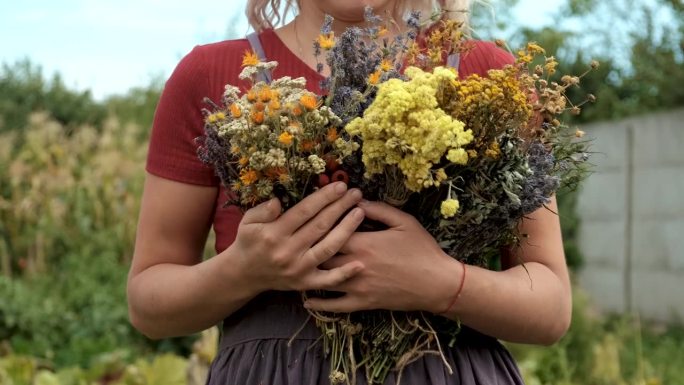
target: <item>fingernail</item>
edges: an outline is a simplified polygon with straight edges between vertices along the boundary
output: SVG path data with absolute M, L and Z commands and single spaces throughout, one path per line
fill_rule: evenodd
M 362 197 L 362 192 L 358 189 L 353 189 L 352 192 L 352 198 L 357 199 Z
M 337 183 L 334 188 L 336 193 L 344 193 L 347 189 L 347 187 L 345 183 L 341 182 L 339 183 Z
M 367 200 L 366 199 L 362 199 L 358 204 L 360 206 L 364 206 L 369 204 L 370 202 Z

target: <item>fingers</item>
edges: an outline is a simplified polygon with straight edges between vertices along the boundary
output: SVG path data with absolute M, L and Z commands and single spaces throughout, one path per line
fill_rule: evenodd
M 307 223 L 298 229 L 293 236 L 293 244 L 303 250 L 309 248 L 313 244 L 318 241 L 330 231 L 344 214 L 346 212 L 357 204 L 362 198 L 361 190 L 353 189 L 348 191 L 343 197 L 335 201 L 326 207 Z M 354 226 L 354 231 L 357 229 Z
M 244 224 L 263 223 L 268 223 L 273 221 L 279 217 L 281 212 L 281 206 L 280 202 L 276 197 L 270 200 L 262 203 L 246 211 L 241 222 Z
M 340 285 L 362 271 L 364 267 L 362 263 L 356 261 L 328 270 L 318 270 L 314 273 L 312 275 L 307 285 L 311 290 L 323 290 Z
M 383 223 L 391 228 L 395 227 L 399 227 L 406 224 L 407 218 L 407 214 L 398 209 L 383 202 L 378 202 L 364 201 L 359 203 L 359 207 L 363 208 L 367 218 L 378 221 Z
M 325 270 L 330 270 L 344 265 L 356 259 L 351 256 L 346 255 L 340 254 L 341 250 L 337 254 L 324 262 L 318 268 Z
M 305 198 L 300 202 L 285 212 L 279 220 L 279 230 L 286 234 L 292 234 L 303 225 L 318 214 L 323 209 L 330 204 L 343 196 L 347 190 L 346 184 L 342 182 L 332 183 L 326 186 Z
M 364 217 L 364 212 L 361 208 L 356 208 L 347 214 L 341 222 L 320 241 L 306 251 L 302 256 L 303 262 L 305 266 L 309 266 L 313 268 L 317 267 L 327 260 L 334 256 L 347 241 L 362 221 Z

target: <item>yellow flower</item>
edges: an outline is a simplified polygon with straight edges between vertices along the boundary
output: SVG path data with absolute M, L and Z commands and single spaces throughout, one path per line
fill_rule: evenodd
M 382 26 L 378 32 L 378 37 L 383 37 L 389 32 L 387 28 L 384 25 L 383 28 Z
M 312 94 L 307 93 L 300 97 L 300 104 L 308 110 L 312 110 L 316 108 L 317 104 L 317 102 L 316 97 Z
M 245 166 L 248 164 L 249 164 L 249 158 L 244 156 L 240 158 L 238 162 L 240 166 L 244 167 Z
M 283 184 L 287 184 L 292 182 L 292 180 L 291 176 L 287 173 L 286 172 L 284 173 L 279 174 L 278 178 L 279 182 Z
M 270 101 L 273 96 L 273 94 L 270 87 L 268 86 L 263 86 L 259 91 L 259 98 L 262 102 L 266 103 L 266 102 Z
M 275 99 L 272 99 L 269 103 L 269 105 L 268 106 L 271 111 L 279 110 L 281 108 L 281 104 L 279 100 Z
M 440 183 L 448 178 L 448 177 L 444 169 L 443 168 L 439 168 L 441 169 L 438 169 L 435 175 L 435 178 L 438 183 Z
M 585 133 L 584 131 L 578 129 L 577 131 L 576 129 L 575 135 L 577 138 L 581 138 L 584 137 Z
M 250 51 L 246 50 L 243 56 L 242 65 L 244 67 L 249 66 L 253 66 L 257 65 L 260 61 L 257 55 L 254 51 Z
M 500 147 L 498 143 L 499 142 L 493 142 L 487 150 L 485 151 L 485 155 L 493 159 L 498 159 L 501 153 Z
M 280 143 L 286 146 L 290 146 L 291 145 L 293 140 L 293 136 L 288 132 L 284 132 L 279 135 L 278 140 Z
M 446 218 L 450 218 L 455 216 L 460 206 L 459 201 L 455 199 L 447 199 L 441 203 L 440 211 L 443 217 Z
M 334 37 L 334 33 L 330 32 L 332 33 L 324 34 L 320 34 L 317 39 L 318 43 L 322 49 L 330 50 L 335 44 Z
M 545 50 L 539 45 L 535 42 L 529 42 L 527 45 L 527 51 L 532 54 L 544 54 L 545 52 Z
M 518 61 L 524 63 L 531 63 L 533 59 L 533 56 L 527 52 L 523 50 L 519 50 L 517 54 L 518 54 Z
M 216 123 L 225 119 L 225 113 L 221 112 L 218 112 L 208 115 L 206 119 L 208 123 Z
M 391 70 L 393 67 L 392 62 L 386 59 L 383 59 L 380 64 L 380 68 L 381 70 L 386 72 Z
M 464 129 L 464 124 L 453 118 L 440 108 L 437 99 L 438 87 L 455 79 L 456 75 L 448 69 L 439 67 L 432 72 L 425 72 L 415 67 L 408 67 L 405 72 L 409 80 L 391 79 L 378 85 L 378 95 L 362 116 L 353 120 L 344 128 L 351 135 L 360 136 L 363 142 L 362 149 L 362 159 L 368 176 L 381 173 L 389 166 L 397 167 L 405 177 L 405 186 L 410 190 L 416 192 L 439 183 L 432 176 L 439 172 L 431 167 L 439 163 L 445 155 L 451 154 L 455 161 L 466 163 L 467 155 L 461 147 L 467 144 L 473 139 L 472 132 Z
M 459 149 L 452 149 L 448 151 L 447 156 L 447 160 L 456 164 L 462 164 L 460 165 L 466 164 L 468 160 L 468 156 L 467 152 L 463 149 L 461 148 L 457 148 Z
M 544 69 L 547 71 L 548 75 L 552 75 L 556 72 L 556 68 L 558 65 L 558 63 L 553 56 L 549 58 L 547 58 L 544 65 Z

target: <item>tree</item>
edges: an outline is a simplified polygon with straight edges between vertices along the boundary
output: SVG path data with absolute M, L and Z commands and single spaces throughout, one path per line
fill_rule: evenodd
M 28 115 L 35 111 L 46 111 L 56 120 L 69 128 L 84 124 L 100 125 L 105 117 L 105 111 L 103 107 L 93 100 L 90 91 L 76 91 L 67 88 L 59 75 L 55 74 L 50 80 L 46 80 L 42 73 L 41 67 L 33 64 L 27 59 L 16 62 L 12 65 L 3 64 L 0 73 L 0 132 L 19 129 L 25 127 Z

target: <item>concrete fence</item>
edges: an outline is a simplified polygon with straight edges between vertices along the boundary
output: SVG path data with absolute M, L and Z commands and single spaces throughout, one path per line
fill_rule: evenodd
M 596 165 L 595 172 L 585 183 L 579 197 L 578 211 L 582 222 L 579 241 L 586 263 L 580 274 L 580 285 L 591 294 L 593 300 L 602 310 L 612 312 L 636 311 L 646 318 L 664 321 L 684 320 L 684 109 L 638 117 L 619 121 L 589 125 L 582 128 L 594 139 L 592 162 Z

